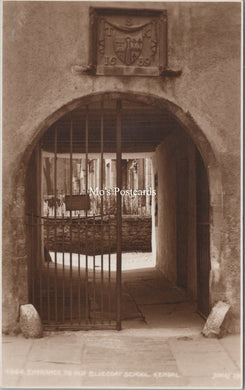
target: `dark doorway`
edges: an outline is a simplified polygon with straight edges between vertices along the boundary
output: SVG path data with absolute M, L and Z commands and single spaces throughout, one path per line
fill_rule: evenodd
M 185 157 L 181 159 L 177 160 L 176 169 L 176 236 L 177 276 L 177 283 L 179 287 L 186 289 L 187 287 L 187 278 L 188 256 L 188 161 Z

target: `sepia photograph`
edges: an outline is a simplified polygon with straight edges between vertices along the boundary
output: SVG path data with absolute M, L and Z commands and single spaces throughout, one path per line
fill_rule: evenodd
M 2 388 L 61 388 L 232 389 L 243 389 L 242 230 L 242 57 L 243 1 L 18 1 L 2 0 L 2 9 L 2 321 Z

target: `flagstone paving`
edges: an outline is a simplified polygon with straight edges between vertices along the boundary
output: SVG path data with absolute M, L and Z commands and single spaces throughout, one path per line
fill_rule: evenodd
M 141 272 L 124 274 L 124 289 L 131 297 L 138 311 L 138 315 L 123 322 L 121 332 L 111 330 L 66 332 L 46 332 L 42 339 L 26 339 L 21 335 L 16 336 L 4 335 L 2 340 L 3 370 L 2 384 L 4 388 L 15 387 L 31 388 L 56 387 L 60 388 L 119 387 L 198 388 L 226 388 L 230 389 L 241 388 L 240 339 L 238 335 L 228 335 L 221 339 L 207 339 L 200 334 L 204 324 L 203 320 L 196 312 L 194 307 L 180 290 L 176 289 L 161 278 L 159 272 L 150 270 L 145 270 Z
M 28 340 L 20 336 L 3 336 L 3 387 L 61 387 L 65 388 L 78 387 L 168 387 L 205 387 L 240 388 L 240 368 L 237 362 L 233 358 L 234 352 L 233 343 L 239 344 L 239 337 L 232 335 L 226 336 L 229 347 L 224 348 L 223 341 L 215 339 L 205 339 L 202 335 L 171 337 L 165 337 L 164 332 L 155 334 L 154 329 L 149 330 L 148 337 L 140 333 L 132 335 L 125 330 L 121 331 L 62 332 L 45 335 L 43 339 Z

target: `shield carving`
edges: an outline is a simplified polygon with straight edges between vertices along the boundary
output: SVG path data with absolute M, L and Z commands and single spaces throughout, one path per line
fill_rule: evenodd
M 117 57 L 120 61 L 126 65 L 132 65 L 139 57 L 142 51 L 143 45 L 143 35 L 141 34 L 134 35 L 133 37 L 128 34 L 122 33 L 118 34 L 114 37 L 113 45 L 114 51 Z

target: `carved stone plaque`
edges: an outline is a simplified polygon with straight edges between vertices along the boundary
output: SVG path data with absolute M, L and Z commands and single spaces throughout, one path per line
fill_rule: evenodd
M 137 75 L 158 76 L 167 67 L 167 25 L 166 12 L 162 11 L 142 10 L 102 9 L 93 9 L 91 17 L 92 26 L 93 42 L 92 61 L 97 75 Z

